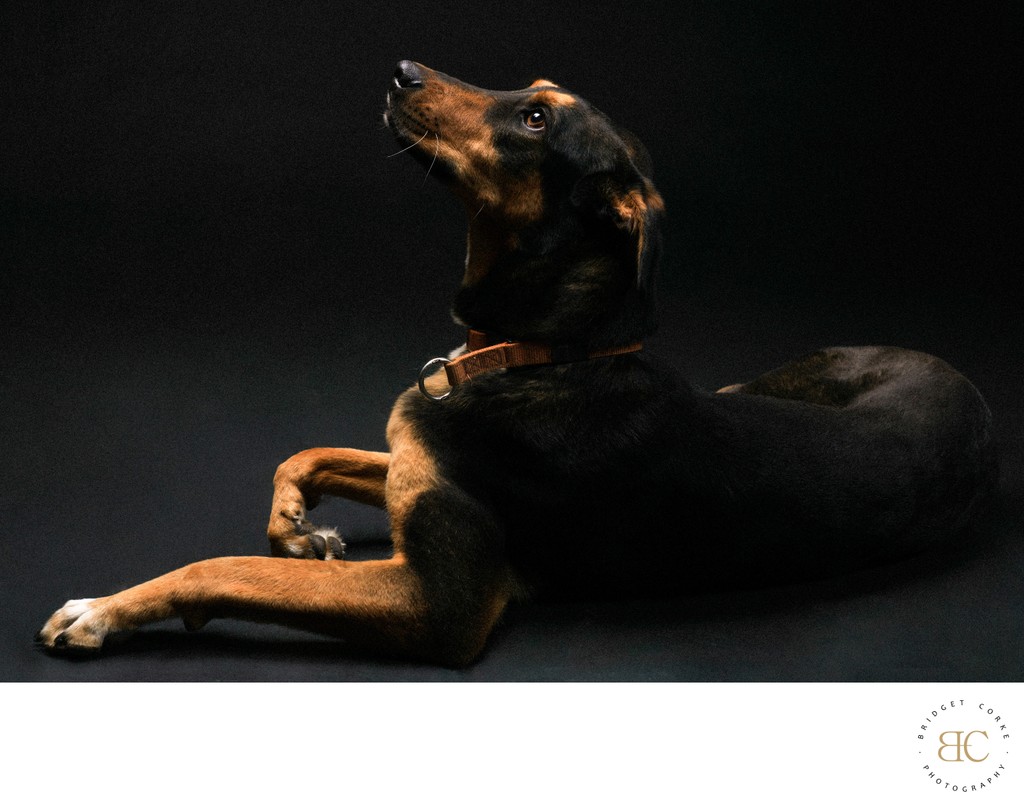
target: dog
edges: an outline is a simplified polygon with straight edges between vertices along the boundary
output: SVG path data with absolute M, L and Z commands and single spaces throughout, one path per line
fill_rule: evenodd
M 218 617 L 273 622 L 328 634 L 379 653 L 452 666 L 474 662 L 509 603 L 524 597 L 622 597 L 776 583 L 845 572 L 900 558 L 955 538 L 989 498 L 997 476 L 988 408 L 973 385 L 937 357 L 893 347 L 825 348 L 754 379 L 713 393 L 697 390 L 642 353 L 643 340 L 655 329 L 655 286 L 664 204 L 652 181 L 651 160 L 642 143 L 578 95 L 544 79 L 518 91 L 485 91 L 411 61 L 402 61 L 390 82 L 385 120 L 401 145 L 455 192 L 469 217 L 466 269 L 452 311 L 469 334 L 463 349 L 425 363 L 417 382 L 396 401 L 387 426 L 388 453 L 339 448 L 305 450 L 277 468 L 269 528 L 271 557 L 222 557 L 198 562 L 105 598 L 70 600 L 48 620 L 37 638 L 47 649 L 98 650 L 108 634 L 175 617 L 191 631 Z M 393 549 L 388 559 L 347 562 L 340 534 L 311 526 L 307 513 L 326 494 L 387 509 Z

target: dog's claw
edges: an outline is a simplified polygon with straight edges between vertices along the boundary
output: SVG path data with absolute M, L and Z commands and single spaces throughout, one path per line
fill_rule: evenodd
M 297 534 L 304 535 L 309 534 L 314 528 L 311 522 L 302 516 L 293 516 L 291 519 L 293 523 L 294 530 Z

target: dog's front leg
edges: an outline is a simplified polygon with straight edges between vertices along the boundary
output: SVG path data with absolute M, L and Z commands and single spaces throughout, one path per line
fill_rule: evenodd
M 64 652 L 100 650 L 107 635 L 178 617 L 189 630 L 198 629 L 213 618 L 231 618 L 289 626 L 341 638 L 357 646 L 390 655 L 458 666 L 471 662 L 483 648 L 488 635 L 510 596 L 507 575 L 493 571 L 482 585 L 466 588 L 462 581 L 424 577 L 400 553 L 388 560 L 326 563 L 262 557 L 224 557 L 197 562 L 111 596 L 69 601 L 49 618 L 36 639 L 47 648 Z
M 69 601 L 48 620 L 37 637 L 47 647 L 60 650 L 98 650 L 108 634 L 167 619 L 180 617 L 188 629 L 197 629 L 212 618 L 229 617 L 314 630 L 392 654 L 461 666 L 477 656 L 517 585 L 502 553 L 503 536 L 492 512 L 442 475 L 400 406 L 388 424 L 389 454 L 347 450 L 305 451 L 282 465 L 275 480 L 275 503 L 270 526 L 271 540 L 287 541 L 295 537 L 294 515 L 304 514 L 306 497 L 331 492 L 371 503 L 385 502 L 392 528 L 393 557 L 389 560 L 323 563 L 278 557 L 224 557 L 198 562 L 110 596 Z
M 432 649 L 431 631 L 427 628 L 426 605 L 418 579 L 401 556 L 381 561 L 323 563 L 259 557 L 224 557 L 197 562 L 108 597 L 70 601 L 47 621 L 37 639 L 47 647 L 62 650 L 98 650 L 108 634 L 137 628 L 145 624 L 180 617 L 188 628 L 196 630 L 210 619 L 224 617 L 281 624 L 339 637 L 377 649 L 406 656 L 431 657 Z
M 274 477 L 274 494 L 268 531 L 272 554 L 279 557 L 333 559 L 341 558 L 341 543 L 337 537 L 313 527 L 307 520 L 307 511 L 315 507 L 323 495 L 334 495 L 378 507 L 385 507 L 385 490 L 390 460 L 390 454 L 352 449 L 316 448 L 295 454 L 279 466 Z

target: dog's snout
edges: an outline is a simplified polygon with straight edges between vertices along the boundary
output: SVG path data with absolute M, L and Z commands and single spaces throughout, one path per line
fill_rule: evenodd
M 421 68 L 414 62 L 407 60 L 403 60 L 398 63 L 395 71 L 393 81 L 398 88 L 408 89 L 423 87 L 423 74 Z

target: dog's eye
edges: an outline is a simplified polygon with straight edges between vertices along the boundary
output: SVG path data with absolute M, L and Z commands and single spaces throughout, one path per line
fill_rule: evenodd
M 536 131 L 540 131 L 544 129 L 546 125 L 546 120 L 544 112 L 538 109 L 536 110 L 529 110 L 522 113 L 523 121 L 525 126 L 531 130 Z

